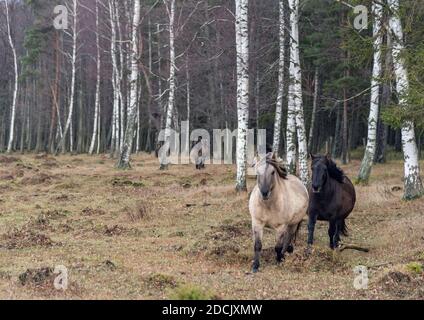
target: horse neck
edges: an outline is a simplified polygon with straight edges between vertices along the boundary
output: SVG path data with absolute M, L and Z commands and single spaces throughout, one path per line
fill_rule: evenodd
M 327 173 L 327 179 L 325 184 L 324 185 L 323 192 L 324 198 L 330 198 L 334 195 L 335 191 L 335 184 L 338 182 L 334 179 Z

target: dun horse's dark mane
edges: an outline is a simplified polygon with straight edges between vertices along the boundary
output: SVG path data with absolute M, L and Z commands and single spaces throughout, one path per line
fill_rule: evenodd
M 275 159 L 267 159 L 266 162 L 274 167 L 279 176 L 284 179 L 287 179 L 288 173 L 286 168 L 283 162 Z

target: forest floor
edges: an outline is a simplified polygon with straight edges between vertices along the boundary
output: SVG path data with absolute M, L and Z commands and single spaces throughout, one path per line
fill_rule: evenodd
M 144 299 L 186 298 L 253 299 L 424 299 L 424 199 L 408 202 L 402 201 L 402 163 L 397 161 L 375 166 L 369 186 L 357 186 L 357 205 L 348 220 L 350 235 L 345 241 L 370 248 L 368 253 L 350 250 L 334 253 L 328 248 L 327 223 L 318 222 L 314 249 L 309 259 L 304 256 L 306 228 L 303 224 L 294 253 L 287 256 L 285 263 L 279 266 L 274 263 L 274 233 L 270 230 L 265 231 L 264 248 L 261 270 L 256 274 L 250 274 L 253 245 L 251 236 L 247 194 L 237 195 L 234 190 L 235 166 L 211 165 L 199 172 L 191 166 L 173 166 L 167 171 L 159 171 L 157 159 L 149 155 L 136 156 L 133 161 L 133 170 L 117 171 L 110 157 L 26 155 L 0 156 L 0 299 Z M 368 290 L 355 290 L 353 283 L 356 276 L 353 270 L 358 265 L 368 266 Z M 64 291 L 55 289 L 53 282 L 57 275 L 52 272 L 57 265 L 64 265 L 68 271 L 68 288 Z M 355 160 L 347 166 L 342 166 L 348 176 L 354 177 L 359 167 L 359 161 Z M 248 183 L 250 191 L 256 181 L 250 176 Z

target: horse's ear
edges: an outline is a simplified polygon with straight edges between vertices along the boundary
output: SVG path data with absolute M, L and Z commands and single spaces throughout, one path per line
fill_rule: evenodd
M 309 153 L 311 160 L 317 159 L 316 158 L 316 156 L 311 152 Z
M 331 154 L 329 153 L 327 153 L 325 157 L 325 158 L 329 163 L 332 159 L 331 158 Z
M 272 160 L 277 160 L 277 153 L 276 152 L 272 152 Z

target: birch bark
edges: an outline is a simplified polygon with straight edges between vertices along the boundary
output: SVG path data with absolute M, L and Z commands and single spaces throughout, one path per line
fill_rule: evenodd
M 414 122 L 410 120 L 405 120 L 401 128 L 402 138 L 402 145 L 404 157 L 404 199 L 409 200 L 423 196 L 424 190 L 420 176 L 420 171 L 417 146 L 415 137 L 414 126 Z M 388 0 L 389 7 L 392 13 L 389 19 L 389 26 L 392 36 L 392 52 L 396 82 L 396 89 L 400 107 L 405 108 L 408 102 L 407 100 L 409 88 L 409 81 L 404 59 L 402 55 L 404 50 L 403 31 L 399 15 L 399 0 Z
M 248 0 L 236 0 L 236 20 L 235 24 L 236 34 L 237 62 L 237 108 L 238 122 L 237 145 L 237 167 L 236 190 L 239 191 L 247 191 L 246 178 L 247 144 L 247 140 L 249 113 L 249 72 L 248 68 L 249 64 L 249 45 L 248 22 Z
M 374 1 L 372 5 L 372 9 L 374 22 L 373 26 L 374 50 L 373 66 L 371 84 L 371 90 L 370 111 L 368 121 L 368 128 L 367 143 L 364 156 L 360 168 L 357 181 L 361 183 L 368 183 L 368 182 L 372 167 L 376 149 L 377 127 L 379 112 L 379 99 L 380 79 L 382 68 L 381 64 L 382 44 L 383 36 L 381 32 L 383 11 L 382 5 L 378 2 Z

